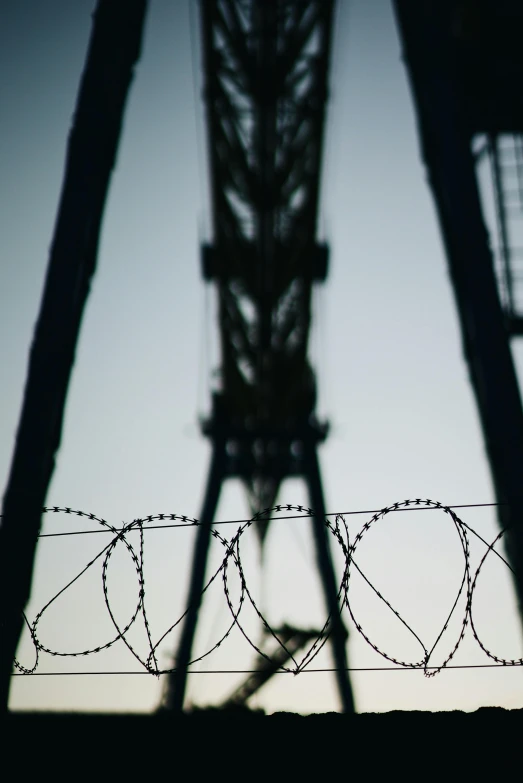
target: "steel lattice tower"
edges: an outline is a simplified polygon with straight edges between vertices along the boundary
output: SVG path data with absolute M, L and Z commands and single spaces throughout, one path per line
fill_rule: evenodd
M 245 486 L 253 513 L 273 506 L 281 483 L 286 477 L 299 476 L 305 480 L 315 515 L 312 520 L 318 567 L 332 624 L 332 641 L 341 701 L 345 712 L 354 711 L 347 671 L 346 636 L 339 614 L 335 578 L 325 525 L 325 506 L 316 447 L 327 435 L 327 425 L 316 420 L 316 378 L 307 357 L 313 284 L 326 278 L 328 249 L 316 240 L 319 190 L 333 10 L 330 0 L 201 0 L 200 13 L 213 232 L 212 241 L 202 247 L 202 276 L 214 284 L 218 297 L 221 352 L 221 389 L 213 395 L 211 415 L 202 428 L 212 445 L 212 457 L 194 553 L 187 612 L 164 706 L 171 710 L 183 708 L 186 678 L 198 617 L 213 520 L 223 482 L 230 477 L 240 478 Z M 262 544 L 268 522 L 260 523 L 258 530 Z

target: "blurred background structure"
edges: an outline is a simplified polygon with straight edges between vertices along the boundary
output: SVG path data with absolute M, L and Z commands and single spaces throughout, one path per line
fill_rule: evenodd
M 327 431 L 319 411 L 313 364 L 330 352 L 338 387 L 334 410 L 343 405 L 351 419 L 349 443 L 333 451 L 325 472 L 330 509 L 377 508 L 404 495 L 429 495 L 447 503 L 489 500 L 487 470 L 481 459 L 480 436 L 455 347 L 458 326 L 461 334 L 502 525 L 512 525 L 509 550 L 521 593 L 521 469 L 523 465 L 523 421 L 517 376 L 518 348 L 510 339 L 521 333 L 522 102 L 518 92 L 523 63 L 517 43 L 523 26 L 523 13 L 516 2 L 394 2 L 415 105 L 422 148 L 434 196 L 459 319 L 455 324 L 441 263 L 429 200 L 422 184 L 412 120 L 404 126 L 397 118 L 408 93 L 397 75 L 398 52 L 389 3 L 338 2 L 333 26 L 331 2 L 278 2 L 271 6 L 251 0 L 189 4 L 181 31 L 192 29 L 194 56 L 197 7 L 200 11 L 208 155 L 211 228 L 203 232 L 202 271 L 218 293 L 213 305 L 220 341 L 212 361 L 221 371 L 203 427 L 211 443 L 211 465 L 192 574 L 187 574 L 188 544 L 175 550 L 160 546 L 155 557 L 176 573 L 157 593 L 166 606 L 191 577 L 190 599 L 204 579 L 209 533 L 224 478 L 236 477 L 247 487 L 251 514 L 272 505 L 282 482 L 292 476 L 306 477 L 311 505 L 322 519 L 325 510 L 316 450 Z M 131 269 L 127 259 L 106 285 L 106 298 L 89 324 L 102 323 L 88 361 L 79 360 L 89 374 L 103 373 L 105 392 L 97 397 L 83 374 L 72 388 L 74 415 L 53 496 L 73 493 L 78 508 L 103 499 L 117 516 L 150 513 L 146 502 L 172 502 L 170 484 L 176 474 L 176 498 L 194 484 L 183 480 L 194 453 L 189 449 L 173 471 L 171 435 L 163 437 L 172 410 L 194 406 L 194 394 L 182 396 L 180 379 L 194 370 L 195 341 L 181 347 L 165 380 L 175 397 L 151 390 L 151 380 L 192 313 L 192 305 L 162 297 L 171 254 L 155 242 L 161 233 L 182 226 L 182 209 L 201 203 L 202 195 L 189 198 L 196 172 L 181 178 L 176 216 L 161 210 L 166 201 L 162 154 L 155 153 L 155 174 L 136 168 L 144 160 L 144 129 L 162 128 L 146 102 L 133 112 L 126 119 L 121 167 L 135 166 L 131 189 L 122 181 L 108 202 L 114 228 L 100 248 L 103 257 L 136 256 L 139 245 L 126 243 L 136 224 L 148 214 L 147 239 Z M 329 233 L 347 257 L 333 265 L 330 338 L 310 363 L 307 354 L 315 300 L 312 283 L 327 276 L 327 247 L 318 214 L 327 81 L 335 92 L 323 185 L 326 214 L 338 214 Z M 163 41 L 164 53 L 172 50 L 165 9 L 151 3 L 151 20 L 138 75 L 143 91 L 169 77 L 156 50 L 154 69 L 147 75 L 147 54 Z M 177 649 L 181 673 L 168 687 L 167 706 L 181 709 L 199 606 L 193 599 Z M 412 706 L 418 697 L 430 708 L 425 684 L 415 698 L 408 687 L 376 687 L 370 700 L 359 683 L 357 707 Z M 315 526 L 306 559 L 314 548 L 328 608 L 332 611 L 336 566 L 328 551 L 324 528 Z M 395 537 L 374 553 L 384 580 L 416 561 L 413 530 L 403 550 L 391 560 Z M 302 619 L 280 615 L 274 622 L 283 628 L 321 626 L 322 611 L 308 581 L 300 596 Z M 169 272 L 173 291 L 180 291 L 188 278 L 196 289 L 196 231 L 184 233 L 184 264 Z M 481 692 L 478 673 L 464 702 L 516 698 L 503 674 L 496 673 Z M 509 581 L 503 581 L 503 610 L 497 614 L 503 645 L 520 645 Z M 127 288 L 134 306 L 132 331 L 122 328 L 120 350 L 103 355 L 100 346 L 116 333 Z M 438 572 L 433 600 L 444 594 L 451 556 L 446 544 L 431 550 L 431 563 Z M 297 709 L 328 709 L 334 694 L 308 686 Z M 265 559 L 288 546 L 261 523 L 257 528 Z M 341 622 L 334 630 L 336 668 L 344 670 L 345 647 Z M 347 677 L 337 672 L 342 707 L 352 709 L 352 696 Z M 150 359 L 164 336 L 155 364 L 137 361 L 136 345 L 143 339 Z M 183 98 L 199 113 L 199 55 L 193 74 L 195 93 Z M 20 525 L 20 510 L 14 501 L 1 529 L 4 542 L 8 525 Z M 77 437 L 91 444 L 80 461 L 71 459 L 71 445 Z M 27 492 L 35 508 L 46 500 L 47 483 Z M 416 606 L 421 624 L 428 620 L 431 599 Z M 36 547 L 37 520 L 21 547 Z M 176 324 L 161 319 L 168 308 L 182 314 Z M 147 308 L 143 298 L 152 278 L 157 286 Z M 205 699 L 227 699 L 229 684 L 220 693 L 208 691 Z M 177 74 L 181 91 L 189 81 L 186 65 Z M 272 684 L 268 703 L 281 706 L 281 698 Z M 182 91 L 173 118 L 183 124 Z M 162 411 L 151 440 L 152 409 Z M 363 662 L 357 640 L 350 661 Z M 124 411 L 139 388 L 141 403 Z M 119 427 L 113 420 L 125 389 Z M 108 471 L 110 451 L 120 473 Z M 185 133 L 187 145 L 194 144 L 194 127 Z M 455 704 L 456 688 L 449 689 L 447 704 Z M 158 250 L 164 261 L 155 269 L 153 257 Z M 486 536 L 493 530 L 493 515 L 485 523 Z M 160 205 L 151 213 L 146 206 L 152 198 Z M 76 29 L 87 35 L 85 15 Z M 361 82 L 351 83 L 359 63 Z M 130 137 L 134 121 L 146 119 Z M 166 107 L 165 92 L 155 106 Z M 42 582 L 52 592 L 49 573 Z M 178 136 L 178 150 L 189 149 Z
M 330 622 L 325 631 L 331 634 L 340 698 L 344 711 L 354 711 L 347 671 L 346 643 L 347 633 L 340 620 L 338 591 L 325 523 L 325 503 L 316 446 L 325 439 L 327 428 L 316 417 L 316 380 L 308 355 L 313 283 L 326 278 L 328 247 L 317 242 L 320 180 L 332 28 L 333 3 L 322 0 L 268 3 L 215 1 L 200 3 L 204 83 L 212 210 L 212 242 L 202 247 L 203 277 L 217 285 L 220 344 L 220 390 L 213 394 L 211 415 L 202 427 L 212 444 L 211 464 L 193 561 L 187 613 L 165 704 L 168 709 L 180 710 L 183 706 L 187 668 L 190 662 L 206 568 L 212 524 L 224 479 L 240 478 L 247 490 L 252 515 L 274 508 L 282 482 L 291 476 L 304 476 L 309 493 L 317 561 Z M 262 548 L 270 522 L 263 516 L 257 524 Z

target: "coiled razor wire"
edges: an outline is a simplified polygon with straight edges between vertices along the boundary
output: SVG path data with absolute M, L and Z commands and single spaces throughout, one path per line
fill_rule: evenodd
M 522 666 L 523 658 L 508 659 L 495 655 L 479 637 L 473 618 L 473 598 L 480 574 L 488 557 L 492 552 L 513 572 L 512 566 L 493 548 L 507 532 L 508 527 L 501 531 L 490 544 L 458 517 L 453 508 L 432 500 L 417 498 L 396 503 L 377 512 L 367 521 L 351 543 L 348 528 L 343 514 L 334 514 L 334 521 L 324 518 L 325 528 L 339 546 L 344 558 L 343 574 L 337 592 L 338 612 L 347 609 L 358 632 L 372 649 L 398 667 L 423 670 L 426 677 L 433 677 L 449 665 L 463 640 L 469 623 L 476 641 L 488 658 L 503 666 Z M 182 622 L 190 607 L 155 641 L 152 637 L 145 602 L 144 553 L 144 531 L 151 522 L 176 522 L 175 527 L 199 526 L 203 524 L 196 519 L 174 514 L 159 514 L 137 519 L 119 529 L 95 515 L 66 507 L 44 507 L 44 513 L 65 513 L 87 518 L 113 534 L 111 541 L 71 580 L 39 610 L 32 623 L 23 615 L 36 653 L 33 667 L 27 669 L 15 658 L 14 665 L 21 674 L 32 675 L 38 668 L 41 653 L 59 657 L 83 657 L 107 650 L 121 640 L 146 673 L 156 676 L 173 672 L 177 668 L 159 669 L 157 657 L 158 646 Z M 429 650 L 417 634 L 392 605 L 367 578 L 357 563 L 355 554 L 366 533 L 390 513 L 405 510 L 438 509 L 449 515 L 458 535 L 464 561 L 463 574 L 455 601 L 434 644 Z M 293 656 L 269 624 L 257 605 L 247 584 L 240 554 L 240 539 L 252 525 L 282 511 L 297 512 L 299 516 L 314 516 L 313 510 L 300 506 L 279 504 L 256 514 L 253 518 L 243 523 L 229 541 L 214 528 L 210 533 L 225 551 L 219 566 L 202 589 L 198 603 L 214 582 L 221 578 L 226 602 L 231 615 L 231 621 L 225 632 L 207 651 L 191 660 L 188 665 L 198 663 L 218 649 L 236 627 L 254 650 L 265 659 L 271 659 L 251 638 L 241 623 L 240 615 L 245 604 L 250 603 L 268 635 L 288 654 L 289 666 L 282 665 L 278 671 L 298 674 L 306 670 L 326 643 L 332 631 L 333 617 L 329 614 L 315 641 L 299 661 Z M 105 605 L 115 633 L 108 641 L 94 647 L 79 651 L 59 651 L 43 644 L 38 635 L 38 626 L 44 614 L 59 597 L 97 563 L 102 558 L 102 586 Z M 378 597 L 423 648 L 423 657 L 415 662 L 399 660 L 380 648 L 370 637 L 357 617 L 350 600 L 351 579 L 355 570 Z M 119 542 L 125 546 L 136 572 L 138 593 L 136 605 L 127 622 L 119 623 L 110 604 L 108 588 L 108 571 L 112 557 Z M 465 596 L 465 610 L 457 638 L 445 660 L 438 666 L 431 665 L 431 656 L 447 629 L 462 596 Z M 128 633 L 140 616 L 143 620 L 148 644 L 148 656 L 143 658 L 129 640 Z M 486 550 L 473 577 L 471 578 L 469 533 L 473 534 L 486 545 Z M 229 571 L 235 568 L 239 578 L 240 591 L 236 602 L 231 596 Z M 139 545 L 135 548 L 126 537 L 132 531 L 139 531 Z

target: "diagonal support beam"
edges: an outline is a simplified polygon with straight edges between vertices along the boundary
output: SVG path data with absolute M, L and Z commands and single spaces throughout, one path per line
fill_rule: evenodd
M 331 551 L 325 521 L 326 510 L 316 445 L 307 444 L 305 457 L 306 469 L 305 478 L 309 492 L 310 504 L 315 513 L 311 520 L 316 551 L 317 564 L 323 588 L 325 602 L 327 610 L 332 619 L 331 643 L 336 672 L 336 677 L 341 704 L 344 713 L 353 714 L 355 710 L 354 700 L 348 672 L 348 662 L 346 648 L 348 633 L 341 618 L 337 594 L 338 590 L 336 583 Z
M 206 569 L 211 538 L 212 523 L 214 519 L 226 470 L 225 442 L 217 439 L 213 445 L 213 450 L 204 501 L 195 544 L 187 604 L 187 610 L 183 623 L 182 632 L 175 661 L 175 670 L 169 676 L 165 701 L 165 708 L 172 712 L 181 712 L 184 705 L 188 670 L 202 599 L 202 591 L 204 587 Z
M 520 392 L 494 273 L 493 260 L 483 216 L 471 144 L 471 133 L 485 131 L 484 127 L 472 127 L 466 113 L 467 86 L 460 82 L 455 53 L 450 51 L 453 2 L 446 0 L 432 4 L 394 0 L 416 107 L 422 151 L 428 172 L 446 252 L 459 318 L 465 356 L 480 419 L 499 510 L 500 526 L 512 528 L 507 538 L 507 549 L 515 575 L 515 581 L 521 613 L 523 606 L 523 413 Z M 514 104 L 520 99 L 515 91 Z M 494 2 L 490 13 L 496 14 Z
M 67 393 L 83 314 L 95 268 L 102 218 L 112 170 L 115 162 L 125 105 L 135 65 L 139 57 L 147 0 L 98 0 L 85 68 L 80 87 L 73 126 L 69 138 L 65 174 L 44 290 L 30 354 L 25 391 L 9 478 L 3 501 L 3 521 L 0 533 L 0 713 L 7 711 L 12 667 L 23 625 L 23 611 L 30 597 L 33 567 L 43 507 L 59 447 Z

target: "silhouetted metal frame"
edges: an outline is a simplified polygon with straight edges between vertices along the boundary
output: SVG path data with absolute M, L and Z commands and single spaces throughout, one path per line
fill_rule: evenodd
M 219 491 L 215 485 L 229 477 L 241 478 L 249 494 L 254 513 L 273 506 L 281 482 L 290 475 L 300 475 L 307 483 L 316 517 L 313 526 L 318 565 L 328 613 L 333 617 L 332 640 L 342 707 L 347 713 L 355 710 L 347 671 L 346 632 L 340 620 L 334 572 L 324 520 L 325 511 L 316 448 L 328 431 L 315 420 L 316 384 L 307 356 L 313 282 L 326 277 L 327 249 L 316 238 L 327 85 L 334 3 L 330 0 L 200 0 L 200 17 L 213 227 L 213 240 L 202 249 L 203 277 L 215 283 L 218 297 L 222 389 L 213 397 L 213 412 L 203 428 L 214 446 L 211 467 L 193 559 L 188 605 L 175 663 L 177 670 L 170 676 L 165 703 L 170 710 L 182 710 L 185 696 L 186 674 L 196 630 L 212 523 Z M 303 458 L 293 458 L 292 443 L 303 446 Z M 262 541 L 269 523 L 263 518 L 257 525 Z M 255 315 L 250 321 L 242 304 Z
M 313 281 L 325 278 L 327 248 L 316 240 L 318 201 L 333 5 L 331 0 L 316 0 L 266 3 L 255 0 L 209 0 L 200 4 L 200 12 L 213 231 L 212 242 L 203 248 L 204 277 L 215 282 L 218 301 L 223 401 L 234 415 L 266 421 L 268 428 L 292 417 L 304 417 L 314 410 L 316 391 L 314 375 L 307 358 Z
M 175 660 L 175 670 L 169 676 L 164 703 L 166 709 L 175 712 L 181 712 L 184 706 L 187 676 L 201 606 L 212 527 L 222 485 L 227 478 L 243 478 L 243 471 L 227 450 L 228 436 L 233 430 L 217 404 L 215 408 L 216 429 L 210 435 L 213 445 L 211 462 L 200 520 L 202 524 L 198 527 L 193 555 L 190 581 L 186 606 L 187 611 L 183 621 L 182 631 Z M 323 591 L 326 609 L 331 618 L 330 635 L 340 700 L 344 713 L 354 713 L 354 701 L 349 678 L 346 645 L 348 634 L 341 619 L 337 585 L 327 529 L 325 524 L 326 512 L 317 449 L 324 435 L 316 426 L 308 425 L 302 429 L 300 441 L 303 451 L 301 457 L 288 462 L 282 471 L 282 477 L 299 476 L 305 481 L 314 515 L 311 520 L 317 565 Z
M 135 65 L 139 57 L 147 0 L 99 0 L 94 16 L 93 27 L 69 140 L 64 179 L 43 295 L 31 349 L 25 390 L 9 477 L 3 501 L 3 522 L 0 533 L 0 711 L 7 710 L 11 672 L 23 625 L 23 611 L 30 596 L 34 560 L 42 512 L 60 441 L 67 392 L 83 313 L 95 267 L 102 218 L 112 170 L 115 162 L 125 105 Z
M 395 0 L 395 7 L 416 108 L 420 141 L 443 237 L 458 313 L 465 356 L 476 401 L 497 500 L 499 504 L 500 526 L 512 528 L 507 537 L 507 550 L 515 575 L 515 581 L 521 613 L 523 598 L 523 414 L 519 387 L 510 348 L 509 338 L 498 293 L 488 235 L 484 222 L 471 144 L 471 132 L 483 132 L 483 128 L 472 129 L 464 116 L 464 105 L 446 37 L 451 11 L 457 6 L 452 0 L 440 0 L 436 3 Z M 516 84 L 511 92 L 513 100 L 520 100 L 521 84 Z
M 247 677 L 231 694 L 223 703 L 223 707 L 227 708 L 233 706 L 244 706 L 249 699 L 264 686 L 269 679 L 283 666 L 290 660 L 294 659 L 297 652 L 306 644 L 312 640 L 317 639 L 320 634 L 319 629 L 307 630 L 302 630 L 285 625 L 281 628 L 273 629 L 282 645 L 277 647 L 270 657 L 261 657 L 257 663 L 256 670 L 250 673 Z
M 222 485 L 226 478 L 231 476 L 229 459 L 225 449 L 225 440 L 214 442 L 204 501 L 196 537 L 187 602 L 187 612 L 184 619 L 181 636 L 175 661 L 176 670 L 171 673 L 165 700 L 165 709 L 176 712 L 182 711 L 184 705 L 188 668 L 197 627 L 211 537 L 212 523 L 214 519 Z M 316 442 L 312 441 L 305 445 L 303 466 L 305 471 L 303 478 L 306 482 L 311 506 L 316 514 L 311 519 L 318 568 L 323 589 L 326 608 L 331 617 L 331 639 L 339 693 L 344 712 L 354 713 L 354 702 L 348 674 L 348 663 L 346 649 L 348 634 L 341 619 L 333 563 L 325 520 L 326 512 Z

